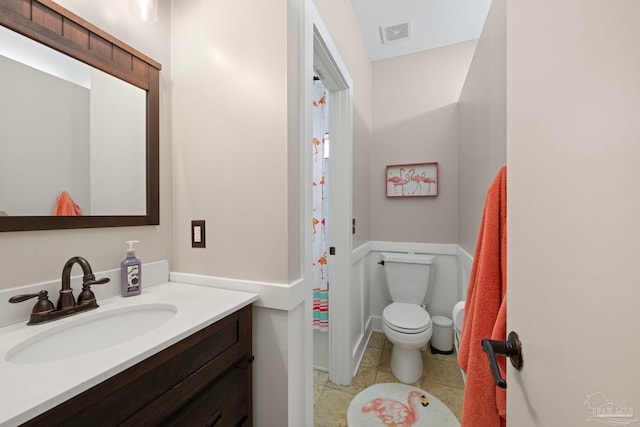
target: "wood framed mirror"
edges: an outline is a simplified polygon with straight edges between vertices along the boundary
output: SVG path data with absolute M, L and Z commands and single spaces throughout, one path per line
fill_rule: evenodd
M 78 139 L 91 139 L 91 148 L 74 149 L 80 144 L 62 148 L 57 146 L 59 140 L 73 139 L 81 126 L 73 124 L 72 129 L 73 137 L 60 136 L 46 126 L 46 120 L 56 123 L 63 121 L 49 117 L 45 120 L 34 117 L 34 111 L 46 103 L 29 99 L 27 92 L 43 92 L 33 88 L 35 80 L 30 80 L 18 96 L 0 101 L 10 103 L 0 115 L 0 120 L 5 120 L 4 133 L 0 125 L 0 150 L 5 161 L 5 177 L 0 174 L 0 213 L 0 231 L 19 231 L 152 225 L 159 225 L 159 80 L 160 64 L 50 0 L 0 0 L 0 26 L 39 44 L 78 61 L 87 68 L 103 92 L 109 92 L 112 85 L 125 87 L 126 91 L 136 92 L 141 104 L 140 111 L 129 116 L 137 118 L 131 127 L 136 127 L 140 146 L 136 148 L 123 136 L 121 116 L 107 117 L 100 115 L 106 110 L 117 112 L 122 109 L 106 102 L 82 101 L 90 104 L 91 125 L 87 135 L 108 129 L 120 130 L 121 134 L 101 134 L 102 145 L 96 148 L 93 134 Z M 55 207 L 58 196 L 70 186 L 75 186 L 79 182 L 87 189 L 87 197 L 80 197 L 83 201 L 81 216 L 57 216 L 47 213 L 50 207 Z M 66 174 L 59 171 L 72 171 L 64 182 L 48 189 L 38 202 L 45 207 L 22 209 L 21 200 L 47 186 L 50 177 Z M 41 159 L 55 154 L 56 158 L 72 157 L 79 157 L 78 151 L 91 151 L 93 157 L 78 159 L 70 166 L 59 167 L 58 160 L 48 160 L 58 166 L 57 172 L 42 171 L 49 166 Z M 37 142 L 39 146 L 31 147 L 20 139 L 30 128 L 45 128 Z M 130 180 L 121 176 L 127 170 L 135 170 L 139 178 L 139 188 L 125 185 Z M 69 113 L 65 108 L 66 104 L 54 100 L 52 105 L 61 107 L 44 110 L 52 112 L 58 108 L 72 117 L 85 115 L 83 107 L 73 107 L 84 114 Z M 139 207 L 123 207 L 127 194 L 138 203 Z M 100 149 L 112 145 L 118 146 L 116 154 L 106 154 Z M 23 122 L 22 127 L 8 132 L 8 123 Z M 27 112 L 15 112 L 19 103 L 27 104 Z M 19 152 L 22 157 L 8 161 L 11 152 Z M 91 164 L 91 170 L 81 175 L 86 163 Z M 119 159 L 132 158 L 134 162 L 124 163 Z M 10 200 L 15 193 L 20 203 Z M 102 84 L 102 80 L 112 82 Z M 118 94 L 117 99 L 125 99 Z M 32 177 L 41 174 L 37 179 Z

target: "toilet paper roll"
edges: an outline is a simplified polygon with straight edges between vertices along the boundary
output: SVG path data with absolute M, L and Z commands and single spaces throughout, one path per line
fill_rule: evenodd
M 452 317 L 454 324 L 454 328 L 461 330 L 463 326 L 464 320 L 464 315 L 465 301 L 460 301 L 455 304 L 452 310 Z

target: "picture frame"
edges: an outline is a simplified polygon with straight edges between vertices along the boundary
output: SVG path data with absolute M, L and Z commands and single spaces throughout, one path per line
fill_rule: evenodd
M 428 162 L 426 163 L 417 163 L 390 165 L 386 165 L 386 175 L 385 179 L 386 193 L 386 198 L 407 197 L 436 197 L 438 194 L 438 162 Z

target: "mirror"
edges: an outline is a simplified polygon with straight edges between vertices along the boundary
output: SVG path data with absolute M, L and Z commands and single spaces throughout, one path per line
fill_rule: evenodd
M 4 28 L 0 26 L 0 75 L 12 84 L 0 86 L 0 99 L 12 101 L 0 103 L 0 149 L 3 154 L 0 158 L 0 210 L 11 216 L 51 216 L 56 207 L 59 195 L 64 190 L 80 208 L 82 215 L 146 215 L 145 145 L 146 91 Z
M 159 123 L 159 64 L 48 0 L 0 2 L 0 74 L 13 84 L 3 86 L 0 101 L 0 145 L 3 154 L 0 158 L 0 231 L 59 229 L 159 224 L 159 167 L 158 163 Z

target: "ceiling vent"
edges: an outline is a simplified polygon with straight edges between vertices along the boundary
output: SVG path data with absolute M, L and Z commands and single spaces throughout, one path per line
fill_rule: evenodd
M 405 21 L 407 22 L 402 22 L 380 27 L 382 42 L 386 44 L 387 43 L 410 38 L 410 28 L 409 21 Z

